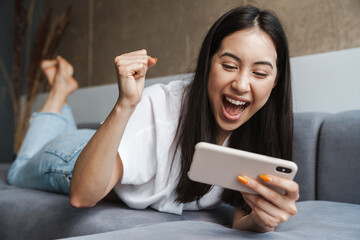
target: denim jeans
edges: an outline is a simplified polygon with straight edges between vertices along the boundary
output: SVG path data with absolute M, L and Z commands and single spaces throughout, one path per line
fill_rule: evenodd
M 68 193 L 71 178 L 74 165 L 80 153 L 86 144 L 94 134 L 96 130 L 84 129 L 78 130 L 72 114 L 71 108 L 65 105 L 62 109 L 61 115 L 53 113 L 33 113 L 30 119 L 29 127 L 19 152 L 9 171 L 7 179 L 9 183 L 20 187 L 37 189 L 62 193 Z

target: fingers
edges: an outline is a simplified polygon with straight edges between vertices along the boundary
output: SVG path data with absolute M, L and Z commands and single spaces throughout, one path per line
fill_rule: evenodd
M 278 225 L 281 222 L 275 218 L 271 215 L 264 211 L 256 205 L 250 200 L 246 197 L 244 195 L 244 198 L 249 206 L 250 206 L 252 210 L 250 214 L 252 215 L 252 217 L 257 225 L 263 229 L 265 229 L 264 233 L 265 232 L 274 230 Z
M 148 66 L 151 67 L 152 67 L 157 63 L 158 59 L 156 58 L 148 57 Z
M 141 77 L 145 77 L 146 71 L 147 73 L 148 68 L 153 66 L 156 64 L 157 60 L 156 58 L 151 58 L 151 57 L 147 55 L 147 51 L 145 50 L 141 50 L 133 52 L 132 52 L 121 55 L 115 58 L 115 64 L 117 71 L 119 77 L 123 77 L 127 78 L 132 76 L 136 79 L 140 78 Z
M 239 176 L 238 180 L 248 187 L 260 194 L 256 195 L 251 194 L 243 193 L 244 198 L 251 208 L 256 210 L 254 214 L 258 216 L 259 223 L 261 226 L 261 222 L 265 225 L 269 227 L 288 220 L 288 218 L 296 214 L 297 210 L 295 203 L 299 196 L 298 191 L 299 187 L 295 182 L 283 178 L 270 175 L 262 175 L 258 178 L 262 179 L 260 181 L 266 182 L 267 184 L 275 186 L 285 190 L 287 194 L 283 195 L 272 189 L 262 184 L 256 180 L 245 176 Z
M 288 220 L 292 215 L 285 211 L 279 208 L 259 195 L 247 194 L 243 194 L 245 200 L 247 203 L 252 209 L 252 211 L 255 211 L 258 216 L 266 227 L 276 227 L 280 222 L 284 222 Z
M 119 93 L 118 104 L 123 107 L 130 108 L 134 108 L 140 100 L 141 98 L 144 87 L 145 77 L 148 69 L 156 64 L 157 60 L 156 58 L 153 58 L 147 55 L 147 51 L 143 49 L 138 51 L 127 53 L 116 57 L 114 61 L 118 79 Z
M 142 63 L 147 64 L 148 67 L 151 67 L 155 65 L 157 61 L 157 58 L 153 58 L 147 55 L 147 52 L 144 48 L 143 50 L 133 51 L 135 52 L 126 53 L 116 57 L 115 60 L 115 64 L 116 64 L 120 61 L 125 64 L 127 63 L 139 61 L 144 62 Z
M 299 198 L 299 187 L 297 183 L 291 180 L 271 175 L 260 175 L 259 177 L 263 183 L 277 187 L 281 189 L 285 190 L 285 196 L 287 199 L 291 199 L 297 201 Z M 238 180 L 244 184 L 269 200 L 272 200 L 284 197 L 279 193 L 272 189 L 260 183 L 254 179 L 244 176 L 238 176 Z
M 284 189 L 288 198 L 293 199 L 297 201 L 299 198 L 299 185 L 295 182 L 291 180 L 285 179 L 277 176 L 267 175 L 260 175 L 259 178 L 263 181 L 270 185 Z

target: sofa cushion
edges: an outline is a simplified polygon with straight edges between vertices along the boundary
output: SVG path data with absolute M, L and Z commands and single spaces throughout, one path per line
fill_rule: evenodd
M 360 110 L 350 111 L 342 112 L 327 118 L 323 125 L 320 136 L 318 167 L 318 180 L 317 184 L 318 192 L 318 199 L 325 200 L 347 202 L 360 204 L 360 193 L 359 189 L 360 177 L 359 170 L 360 172 Z
M 320 131 L 321 126 L 324 121 L 330 114 L 324 113 L 294 113 L 294 136 L 293 157 L 293 161 L 298 164 L 298 172 L 294 180 L 299 184 L 300 190 L 300 201 L 307 200 L 316 200 L 316 191 L 315 187 L 316 177 L 316 170 L 317 148 Z
M 101 123 L 100 122 L 98 123 L 81 123 L 77 124 L 78 129 L 98 129 L 100 127 Z
M 261 233 L 234 230 L 214 223 L 199 221 L 176 221 L 151 225 L 119 231 L 115 231 L 101 234 L 71 238 L 72 240 L 89 239 L 99 240 L 104 239 L 127 239 L 138 240 L 161 239 L 185 239 L 200 240 L 204 239 L 209 240 L 214 239 L 270 239 L 279 240 L 300 239 L 298 240 L 311 239 L 323 240 L 332 239 L 339 239 L 343 240 L 350 239 L 358 239 L 360 232 L 359 218 L 360 214 L 360 205 L 321 201 L 306 201 L 297 203 L 298 210 L 298 214 L 289 219 L 288 221 L 279 225 L 275 232 Z
M 29 189 L 2 189 L 0 196 L 0 224 L 1 228 L 0 235 L 0 239 L 55 239 L 63 237 L 77 236 L 138 227 L 153 224 L 172 221 L 189 220 L 197 220 L 217 222 L 226 225 L 232 220 L 232 211 L 230 207 L 222 206 L 212 211 L 190 212 L 184 212 L 183 215 L 175 215 L 166 213 L 162 213 L 151 209 L 139 210 L 130 209 L 123 204 L 102 201 L 96 206 L 92 208 L 75 209 L 69 205 L 67 196 Z
M 171 221 L 190 220 L 198 220 L 214 222 L 222 225 L 229 226 L 232 220 L 233 208 L 226 205 L 222 205 L 213 210 L 204 211 L 184 212 L 182 216 L 159 212 L 151 209 L 139 210 L 131 209 L 120 203 L 114 203 L 102 201 L 92 208 L 88 208 L 76 209 L 70 206 L 69 201 L 67 196 L 59 194 L 36 190 L 19 188 L 14 186 L 9 186 L 5 181 L 9 164 L 0 164 L 0 239 L 53 239 L 91 234 L 130 228 Z
M 0 191 L 1 189 L 10 188 L 14 188 L 16 187 L 7 184 L 7 174 L 9 169 L 11 165 L 10 163 L 0 163 Z

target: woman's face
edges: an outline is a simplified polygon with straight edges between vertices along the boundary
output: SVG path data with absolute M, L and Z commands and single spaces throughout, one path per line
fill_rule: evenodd
M 208 83 L 208 93 L 211 108 L 217 123 L 217 137 L 218 145 L 222 143 L 231 131 L 235 130 L 252 117 L 265 104 L 269 97 L 272 90 L 276 83 L 277 70 L 276 63 L 277 55 L 275 47 L 271 38 L 265 33 L 258 29 L 250 29 L 236 32 L 223 39 L 219 51 L 215 53 L 212 59 Z

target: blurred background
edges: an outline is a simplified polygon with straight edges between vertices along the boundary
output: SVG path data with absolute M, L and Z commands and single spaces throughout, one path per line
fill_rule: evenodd
M 270 9 L 277 13 L 285 28 L 289 40 L 290 52 L 292 58 L 360 47 L 360 0 L 260 0 L 256 1 L 234 0 L 183 0 L 179 1 L 165 0 L 38 0 L 34 2 L 32 23 L 30 27 L 33 31 L 27 35 L 34 42 L 22 51 L 24 56 L 35 43 L 37 29 L 40 22 L 39 18 L 45 16 L 52 8 L 52 19 L 66 12 L 69 6 L 71 7 L 70 20 L 58 44 L 54 54 L 58 54 L 69 60 L 74 65 L 75 71 L 74 76 L 78 81 L 81 88 L 106 84 L 115 83 L 116 79 L 113 63 L 114 58 L 123 53 L 144 48 L 148 50 L 149 55 L 158 58 L 159 64 L 148 73 L 149 78 L 192 72 L 195 66 L 200 45 L 208 29 L 223 13 L 232 8 L 246 4 L 251 4 L 262 9 Z M 14 70 L 14 20 L 15 0 L 0 0 L 0 24 L 1 28 L 0 49 L 0 56 L 2 60 L 2 69 L 0 76 L 0 162 L 9 162 L 13 160 L 14 114 L 5 74 L 5 69 L 11 80 Z M 23 0 L 25 8 L 30 8 L 31 0 Z M 26 69 L 20 68 L 20 77 L 26 75 Z
M 52 8 L 56 15 L 66 10 L 67 6 L 72 5 L 73 9 L 70 23 L 59 46 L 58 52 L 74 64 L 76 70 L 75 75 L 81 87 L 111 83 L 115 81 L 113 61 L 116 56 L 126 52 L 145 48 L 151 56 L 157 57 L 161 63 L 149 73 L 149 77 L 156 77 L 188 72 L 193 70 L 201 43 L 209 27 L 224 13 L 232 8 L 249 3 L 264 9 L 271 9 L 277 13 L 286 29 L 289 40 L 290 52 L 292 57 L 332 51 L 356 47 L 360 47 L 360 0 L 268 0 L 250 1 L 228 0 L 183 0 L 179 1 L 171 0 L 107 0 L 45 0 L 42 5 L 42 9 Z

